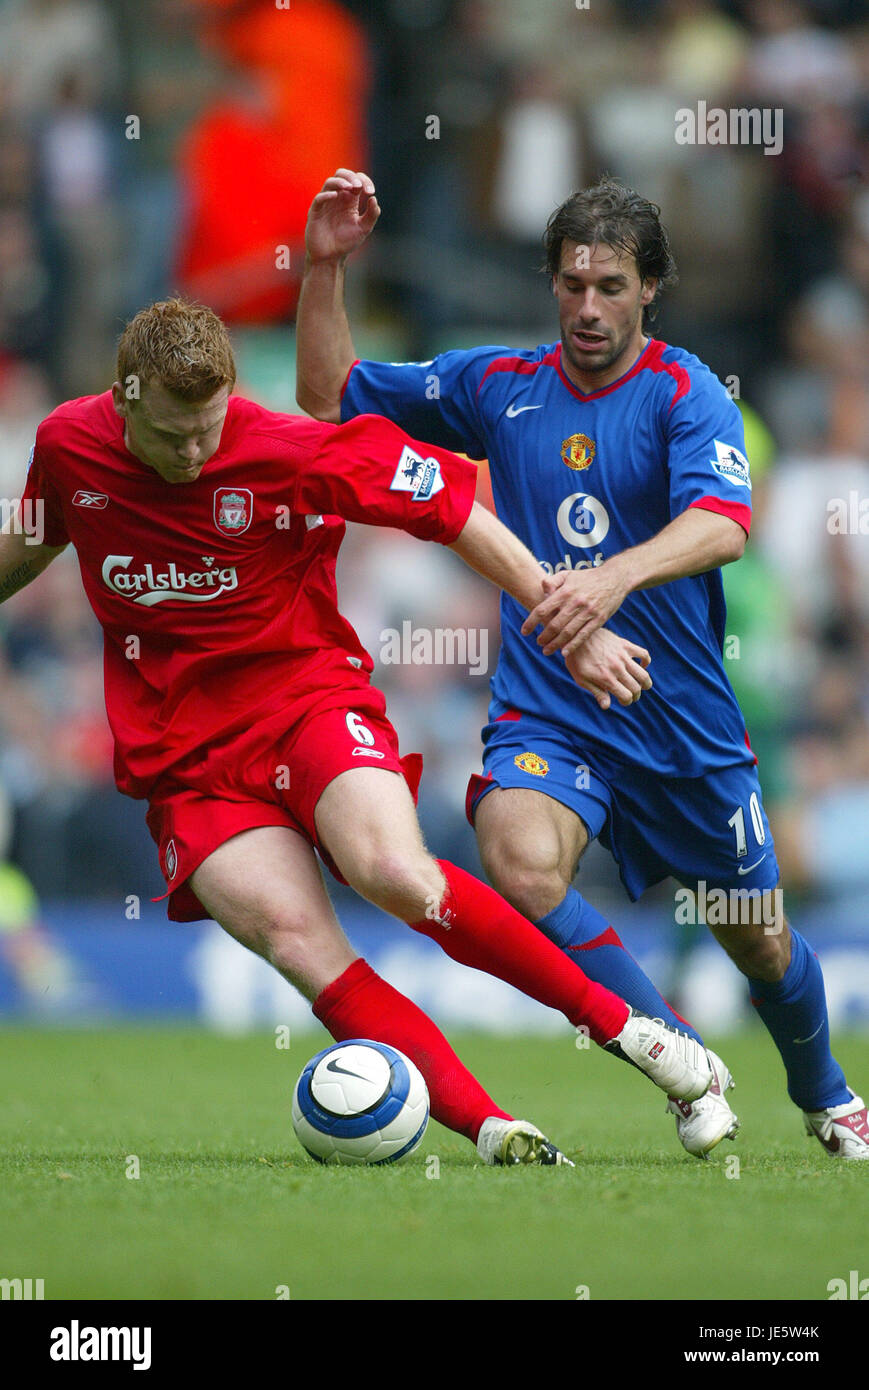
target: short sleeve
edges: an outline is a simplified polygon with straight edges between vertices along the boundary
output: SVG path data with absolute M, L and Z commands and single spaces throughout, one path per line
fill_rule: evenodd
M 691 390 L 679 395 L 665 417 L 670 485 L 671 515 L 675 517 L 692 506 L 713 511 L 737 521 L 748 535 L 751 523 L 751 484 L 749 464 L 745 454 L 744 430 L 741 414 L 719 381 L 710 373 L 691 375 Z
M 490 362 L 510 352 L 502 346 L 464 351 L 448 351 L 427 362 L 409 363 L 385 363 L 358 360 L 350 371 L 342 394 L 341 417 L 345 422 L 364 411 L 384 415 L 416 438 L 480 459 L 487 455 L 477 401 L 478 388 Z
M 25 509 L 29 508 L 39 521 L 44 544 L 50 547 L 61 547 L 69 544 L 70 539 L 67 530 L 60 501 L 51 479 L 49 470 L 46 466 L 46 452 L 40 437 L 40 426 L 30 457 L 25 487 L 22 496 L 22 504 Z
M 442 448 L 415 440 L 390 421 L 376 415 L 362 415 L 343 425 L 331 427 L 311 459 L 298 472 L 294 492 L 293 511 L 306 513 L 335 514 L 346 520 L 400 528 L 421 539 L 451 544 L 461 532 L 473 506 L 477 471 L 475 465 Z

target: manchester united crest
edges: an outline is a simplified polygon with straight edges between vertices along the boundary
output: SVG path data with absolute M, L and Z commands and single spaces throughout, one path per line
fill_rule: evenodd
M 234 536 L 242 534 L 250 526 L 253 513 L 253 495 L 249 489 L 227 487 L 216 488 L 214 494 L 214 519 L 217 529 L 224 534 Z
M 588 468 L 594 460 L 596 449 L 595 441 L 581 433 L 577 433 L 566 438 L 561 444 L 561 457 L 566 466 L 575 471 L 582 471 Z
M 514 757 L 514 764 L 525 772 L 532 775 L 544 777 L 548 774 L 549 766 L 547 761 L 535 753 L 531 752 L 525 752 Z

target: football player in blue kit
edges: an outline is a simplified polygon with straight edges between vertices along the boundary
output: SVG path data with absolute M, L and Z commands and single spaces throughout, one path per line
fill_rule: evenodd
M 446 352 L 428 362 L 392 364 L 356 360 L 342 296 L 346 259 L 370 234 L 380 212 L 370 177 L 341 168 L 314 199 L 308 219 L 306 268 L 297 318 L 297 403 L 319 419 L 337 422 L 365 413 L 383 414 L 416 437 L 489 462 L 496 513 L 531 549 L 550 578 L 546 597 L 529 615 L 507 594 L 501 600 L 502 643 L 484 740 L 484 775 L 470 779 L 468 805 L 486 872 L 496 889 L 595 978 L 634 1007 L 692 1033 L 626 951 L 614 929 L 573 886 L 581 855 L 595 836 L 611 851 L 632 900 L 669 875 L 695 893 L 710 929 L 749 983 L 752 1002 L 781 1053 L 791 1098 L 828 1152 L 844 1159 L 869 1159 L 868 1113 L 831 1054 L 823 979 L 817 956 L 784 916 L 775 851 L 746 727 L 723 665 L 725 610 L 720 567 L 741 557 L 751 523 L 751 484 L 740 413 L 716 377 L 694 355 L 649 336 L 657 298 L 676 275 L 659 208 L 612 179 L 574 194 L 551 216 L 544 239 L 549 277 L 559 313 L 560 341 L 521 352 L 498 346 Z M 579 694 L 562 658 L 603 625 L 650 650 L 653 685 Z M 700 1102 L 668 1101 L 684 1148 L 701 1158 L 738 1127 L 726 1096 L 733 1079 L 723 1061 L 710 1052 L 715 1080 Z

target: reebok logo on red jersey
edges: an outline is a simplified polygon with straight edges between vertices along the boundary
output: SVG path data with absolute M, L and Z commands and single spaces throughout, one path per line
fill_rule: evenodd
M 238 587 L 237 571 L 235 566 L 191 572 L 178 569 L 173 561 L 164 569 L 156 571 L 149 561 L 141 571 L 128 572 L 134 557 L 129 555 L 109 555 L 104 560 L 101 571 L 103 580 L 110 590 L 143 606 L 153 606 L 167 600 L 177 600 L 191 602 L 206 602 Z
M 107 495 L 84 490 L 77 490 L 74 495 L 72 501 L 74 505 L 96 509 L 102 509 L 106 508 L 109 499 Z

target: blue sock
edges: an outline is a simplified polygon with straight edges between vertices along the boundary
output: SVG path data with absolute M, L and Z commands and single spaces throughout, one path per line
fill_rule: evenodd
M 702 1043 L 702 1039 L 693 1027 L 675 1013 L 624 947 L 615 931 L 602 915 L 575 890 L 571 887 L 560 904 L 535 923 L 539 930 L 574 959 L 588 977 L 619 995 L 632 1007 L 650 1016 L 659 1018 Z
M 785 1065 L 790 1098 L 803 1110 L 819 1110 L 847 1102 L 852 1098 L 843 1073 L 831 1053 L 828 1019 L 822 972 L 817 957 L 802 937 L 791 928 L 792 950 L 790 965 L 780 982 L 772 983 L 749 979 L 752 1002 L 776 1044 Z

